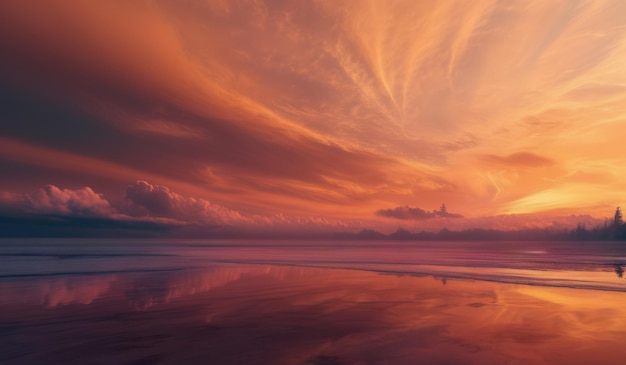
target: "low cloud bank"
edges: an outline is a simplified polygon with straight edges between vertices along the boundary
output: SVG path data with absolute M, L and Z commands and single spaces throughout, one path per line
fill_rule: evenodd
M 49 185 L 30 193 L 22 194 L 0 192 L 0 236 L 9 237 L 29 236 L 34 237 L 118 237 L 122 236 L 236 238 L 328 238 L 338 232 L 358 232 L 369 230 L 391 234 L 399 227 L 414 232 L 436 232 L 442 229 L 461 231 L 469 229 L 485 229 L 507 231 L 526 229 L 537 229 L 566 230 L 580 224 L 590 229 L 603 224 L 604 220 L 589 216 L 507 215 L 463 218 L 460 214 L 449 212 L 444 204 L 437 210 L 430 211 L 416 207 L 404 206 L 376 211 L 371 220 L 336 219 L 320 216 L 302 216 L 279 213 L 265 214 L 252 214 L 228 208 L 204 199 L 186 196 L 170 190 L 167 186 L 151 184 L 145 181 L 138 181 L 126 188 L 125 194 L 114 201 L 88 187 L 70 189 Z
M 460 214 L 448 212 L 445 204 L 438 210 L 428 211 L 420 208 L 407 206 L 403 206 L 390 209 L 379 209 L 375 214 L 382 217 L 406 220 L 423 220 L 437 218 L 464 218 Z
M 46 186 L 31 193 L 19 196 L 8 193 L 3 194 L 3 199 L 0 201 L 16 209 L 25 213 L 74 216 L 85 217 L 109 217 L 115 214 L 115 210 L 111 206 L 109 202 L 100 194 L 96 193 L 89 187 L 84 187 L 76 190 L 68 189 L 63 189 L 53 185 Z
M 48 185 L 31 193 L 15 194 L 4 192 L 0 194 L 0 236 L 101 236 L 161 234 L 174 231 L 184 236 L 221 236 L 226 237 L 281 234 L 286 235 L 292 234 L 314 235 L 331 233 L 338 230 L 363 228 L 357 225 L 351 227 L 345 222 L 321 217 L 295 216 L 280 214 L 269 215 L 247 214 L 218 205 L 204 199 L 186 196 L 171 191 L 167 186 L 151 184 L 145 181 L 138 181 L 126 188 L 124 199 L 116 204 L 88 187 L 69 189 Z
M 182 222 L 213 225 L 227 225 L 235 223 L 248 223 L 252 220 L 244 216 L 238 212 L 212 203 L 206 200 L 192 197 L 187 197 L 171 191 L 168 187 L 160 185 L 153 185 L 143 181 L 138 181 L 126 189 L 126 199 L 128 203 L 128 214 L 141 216 L 171 218 Z

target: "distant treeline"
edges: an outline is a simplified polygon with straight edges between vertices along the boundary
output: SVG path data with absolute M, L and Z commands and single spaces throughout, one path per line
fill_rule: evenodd
M 498 240 L 521 241 L 547 240 L 556 241 L 576 240 L 585 241 L 618 240 L 626 240 L 626 231 L 623 224 L 618 230 L 611 227 L 595 227 L 591 229 L 587 229 L 580 225 L 576 228 L 571 230 L 537 229 L 527 229 L 511 231 L 505 231 L 489 229 L 470 229 L 458 231 L 452 231 L 445 228 L 437 232 L 421 232 L 413 233 L 407 230 L 400 228 L 395 232 L 388 235 L 372 230 L 366 229 L 356 233 L 335 233 L 332 238 L 337 239 L 372 240 L 484 240 Z
M 605 221 L 604 225 L 594 227 L 589 229 L 580 223 L 575 229 L 565 230 L 560 230 L 552 228 L 534 229 L 526 229 L 511 231 L 478 228 L 458 231 L 452 231 L 445 228 L 437 232 L 421 232 L 413 233 L 401 227 L 395 232 L 388 235 L 372 230 L 366 229 L 356 233 L 335 233 L 332 238 L 339 239 L 370 240 L 494 240 L 527 241 L 541 240 L 562 241 L 570 240 L 583 241 L 593 241 L 626 240 L 626 226 L 623 222 L 619 206 L 616 210 L 614 219 Z

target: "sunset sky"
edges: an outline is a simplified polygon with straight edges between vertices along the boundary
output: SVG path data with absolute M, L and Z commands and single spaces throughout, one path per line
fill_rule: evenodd
M 599 223 L 624 201 L 626 189 L 626 1 L 414 1 L 260 1 L 124 1 L 22 0 L 0 2 L 0 216 L 12 224 L 33 225 L 59 217 L 68 225 L 87 221 L 129 228 L 156 229 L 191 225 L 209 230 L 226 226 L 259 231 L 356 231 L 367 227 L 390 232 L 401 226 L 412 230 L 481 227 L 508 229 Z M 450 216 L 431 213 L 445 203 Z

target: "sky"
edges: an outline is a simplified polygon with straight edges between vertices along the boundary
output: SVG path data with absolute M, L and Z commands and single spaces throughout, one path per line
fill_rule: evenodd
M 192 226 L 205 233 L 225 226 L 257 232 L 353 231 L 369 227 L 387 232 L 400 226 L 415 230 L 460 229 L 479 227 L 505 229 L 599 223 L 621 204 L 626 186 L 626 156 L 622 151 L 626 126 L 626 1 L 609 1 L 366 1 L 117 1 L 25 0 L 0 2 L 0 214 L 10 226 L 30 227 L 61 219 L 63 230 L 89 221 L 107 229 L 121 225 L 128 229 L 167 231 Z M 438 211 L 444 202 L 448 213 Z

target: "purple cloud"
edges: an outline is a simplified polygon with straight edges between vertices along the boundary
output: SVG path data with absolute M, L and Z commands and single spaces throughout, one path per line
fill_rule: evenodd
M 439 210 L 427 211 L 420 208 L 407 206 L 403 206 L 390 209 L 381 209 L 375 212 L 377 216 L 406 220 L 423 220 L 435 218 L 463 218 L 463 215 L 448 212 L 444 204 Z
M 250 222 L 250 218 L 244 216 L 238 212 L 210 202 L 206 200 L 192 197 L 187 197 L 171 191 L 168 187 L 161 185 L 153 185 L 144 181 L 138 181 L 126 189 L 126 199 L 130 203 L 129 212 L 133 215 L 169 218 L 185 222 L 215 225 L 226 225 L 236 223 L 246 223 Z
M 61 215 L 88 217 L 109 217 L 117 213 L 111 206 L 109 202 L 102 195 L 95 192 L 89 187 L 85 187 L 78 189 L 63 189 L 53 185 L 48 185 L 43 188 L 39 189 L 34 192 L 20 196 L 5 193 L 1 201 L 18 209 L 26 213 Z

